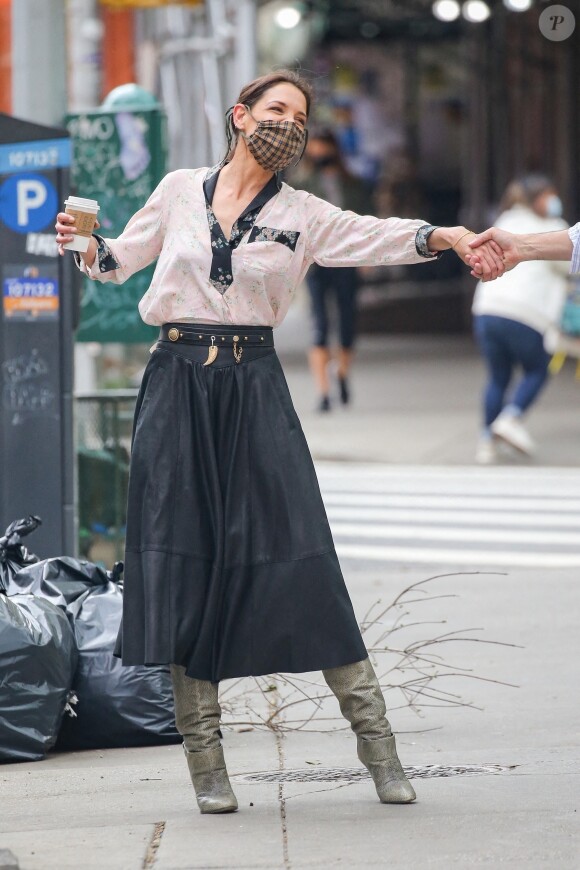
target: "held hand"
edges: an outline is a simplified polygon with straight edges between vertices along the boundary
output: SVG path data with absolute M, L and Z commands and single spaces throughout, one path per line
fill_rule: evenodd
M 454 247 L 455 253 L 472 269 L 471 274 L 483 281 L 489 281 L 494 280 L 504 274 L 505 266 L 501 247 L 491 240 L 484 243 L 474 252 L 470 245 L 474 237 L 471 233 L 460 240 Z
M 507 231 L 492 227 L 484 232 L 469 239 L 469 246 L 472 250 L 473 256 L 478 257 L 482 246 L 492 244 L 501 251 L 504 265 L 504 270 L 507 271 L 513 268 L 522 261 L 522 252 L 520 242 L 517 236 Z M 475 259 L 470 264 L 474 268 Z
M 58 213 L 55 228 L 57 232 L 56 239 L 58 247 L 58 252 L 62 257 L 65 253 L 64 245 L 73 241 L 73 236 L 76 231 L 74 224 L 74 216 L 66 213 Z M 99 229 L 100 225 L 97 219 L 95 225 L 95 229 Z

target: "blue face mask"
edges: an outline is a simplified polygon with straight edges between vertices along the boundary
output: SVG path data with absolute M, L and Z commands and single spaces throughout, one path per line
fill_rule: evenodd
M 557 218 L 562 216 L 563 212 L 563 204 L 559 196 L 555 195 L 550 195 L 546 201 L 546 216 L 548 217 Z

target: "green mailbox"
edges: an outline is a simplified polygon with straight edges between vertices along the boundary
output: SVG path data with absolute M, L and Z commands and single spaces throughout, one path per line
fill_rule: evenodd
M 66 126 L 73 141 L 72 192 L 80 196 L 98 200 L 100 206 L 99 219 L 101 225 L 100 234 L 113 238 L 119 235 L 132 215 L 142 206 L 166 172 L 167 143 L 166 118 L 163 108 L 149 92 L 134 84 L 127 84 L 114 89 L 106 98 L 100 108 L 86 112 L 66 115 Z M 134 275 L 122 286 L 86 280 L 82 299 L 80 324 L 76 336 L 77 341 L 119 342 L 128 343 L 151 342 L 159 330 L 142 322 L 137 309 L 138 302 L 150 285 L 154 264 Z

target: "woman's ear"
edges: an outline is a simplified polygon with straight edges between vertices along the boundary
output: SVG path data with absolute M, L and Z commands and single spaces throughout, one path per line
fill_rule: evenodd
M 234 129 L 239 130 L 245 130 L 245 126 L 248 113 L 246 108 L 243 104 L 239 103 L 233 107 L 232 116 L 233 123 Z

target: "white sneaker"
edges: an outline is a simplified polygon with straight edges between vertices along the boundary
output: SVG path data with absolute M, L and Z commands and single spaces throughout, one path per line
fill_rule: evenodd
M 535 452 L 535 445 L 531 437 L 519 419 L 519 418 L 510 414 L 502 414 L 491 424 L 491 430 L 493 434 L 521 452 L 529 456 Z
M 477 464 L 487 465 L 495 463 L 498 459 L 498 455 L 496 446 L 491 438 L 482 438 L 478 443 L 475 455 L 475 460 Z

